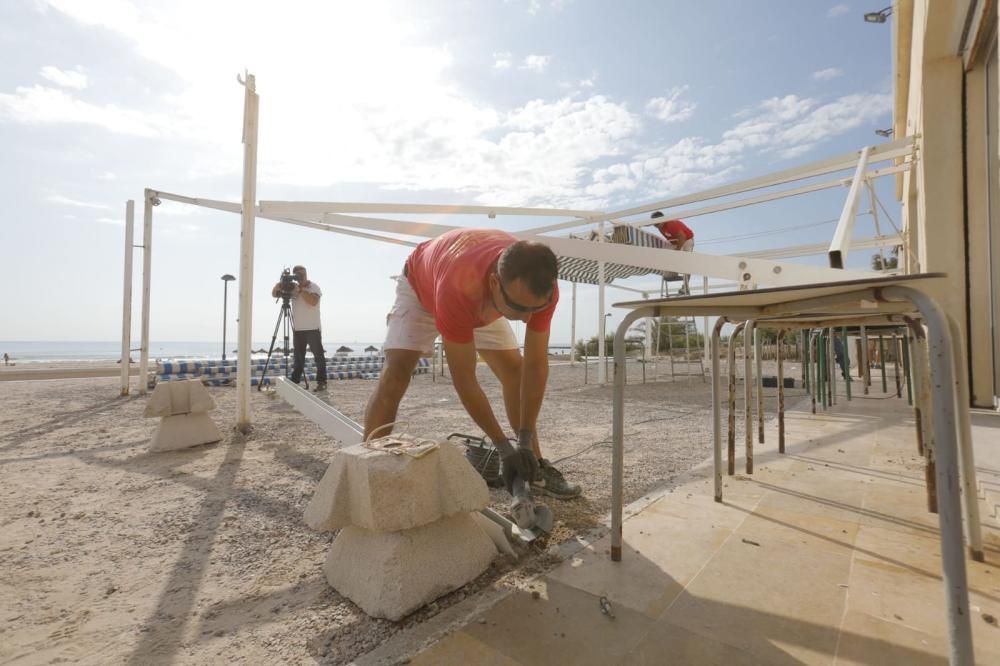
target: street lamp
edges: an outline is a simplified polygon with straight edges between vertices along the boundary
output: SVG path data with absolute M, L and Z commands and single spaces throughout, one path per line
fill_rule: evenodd
M 892 6 L 888 6 L 876 12 L 869 12 L 864 14 L 864 18 L 865 22 L 874 23 L 886 23 L 888 16 L 892 14 Z
M 233 275 L 225 274 L 221 278 L 224 283 L 224 299 L 223 322 L 222 351 L 222 360 L 226 361 L 226 330 L 227 308 L 227 297 L 228 283 L 236 279 Z

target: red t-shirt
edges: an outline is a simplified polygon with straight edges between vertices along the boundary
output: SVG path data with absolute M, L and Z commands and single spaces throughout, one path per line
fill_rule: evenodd
M 656 224 L 656 227 L 667 240 L 672 242 L 680 240 L 683 234 L 684 239 L 681 244 L 688 239 L 693 239 L 694 235 L 690 228 L 679 219 L 675 219 Z
M 473 342 L 473 329 L 485 326 L 499 318 L 500 314 L 487 320 L 482 319 L 483 306 L 490 298 L 488 275 L 496 270 L 496 264 L 502 252 L 518 239 L 502 231 L 482 229 L 457 229 L 418 245 L 407 261 L 407 276 L 420 302 L 434 317 L 436 328 L 447 341 L 458 343 Z M 551 304 L 543 310 L 532 314 L 527 323 L 529 329 L 539 332 L 547 332 L 559 297 L 558 286 L 554 285 Z

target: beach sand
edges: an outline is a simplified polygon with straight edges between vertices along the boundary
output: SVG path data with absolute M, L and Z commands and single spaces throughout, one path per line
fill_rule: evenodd
M 370 618 L 327 586 L 320 569 L 333 535 L 312 532 L 302 521 L 303 511 L 335 450 L 340 446 L 272 393 L 252 391 L 253 432 L 246 439 L 234 432 L 236 395 L 234 388 L 209 388 L 220 408 L 211 414 L 226 436 L 221 443 L 154 455 L 146 450 L 157 419 L 143 419 L 144 397 L 119 397 L 118 378 L 0 381 L 0 458 L 4 481 L 0 498 L 0 662 L 37 665 L 65 660 L 82 663 L 344 663 L 373 649 L 390 636 L 425 620 L 473 595 L 519 584 L 556 561 L 546 547 L 602 527 L 610 504 L 611 386 L 583 385 L 583 367 L 554 366 L 538 429 L 546 457 L 557 461 L 569 480 L 582 484 L 584 497 L 570 501 L 547 500 L 558 523 L 547 544 L 517 562 L 502 557 L 478 580 L 397 623 Z M 695 379 L 629 385 L 626 415 L 625 501 L 632 502 L 651 489 L 662 487 L 710 455 L 710 383 Z M 416 376 L 399 412 L 411 433 L 439 437 L 455 432 L 477 433 L 447 379 Z M 326 400 L 359 421 L 374 381 L 331 382 Z M 499 413 L 499 385 L 483 367 L 480 380 Z M 505 511 L 509 496 L 492 490 L 494 506 Z M 641 369 L 630 366 L 630 381 L 641 382 Z

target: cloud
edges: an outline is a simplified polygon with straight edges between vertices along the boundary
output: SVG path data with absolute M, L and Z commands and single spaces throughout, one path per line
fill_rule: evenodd
M 531 55 L 526 56 L 522 64 L 519 69 L 527 70 L 541 73 L 547 68 L 551 60 L 551 56 L 531 54 Z
M 824 105 L 813 99 L 789 95 L 779 98 L 771 98 L 760 103 L 757 115 L 745 120 L 723 134 L 724 139 L 740 143 L 746 147 L 777 151 L 783 157 L 793 157 L 803 154 L 818 144 L 834 136 L 839 135 L 865 124 L 874 122 L 892 110 L 892 95 L 882 93 L 848 94 Z
M 840 68 L 832 67 L 819 70 L 812 73 L 812 78 L 815 80 L 828 80 L 842 76 L 843 72 Z
M 555 12 L 559 12 L 575 0 L 549 0 L 548 4 L 550 9 Z M 527 12 L 533 16 L 537 15 L 542 9 L 542 0 L 528 0 Z
M 888 96 L 859 95 L 826 101 L 792 95 L 762 101 L 734 120 L 731 130 L 717 137 L 690 136 L 674 143 L 641 147 L 644 114 L 664 122 L 679 122 L 695 112 L 685 87 L 671 88 L 636 113 L 623 101 L 596 94 L 583 80 L 573 92 L 505 107 L 486 103 L 460 86 L 455 57 L 436 37 L 433 24 L 410 12 L 413 4 L 353 3 L 265 3 L 253 12 L 234 14 L 221 4 L 177 0 L 147 12 L 121 0 L 108 0 L 85 7 L 69 0 L 47 0 L 51 6 L 85 26 L 101 26 L 131 45 L 137 60 L 163 68 L 172 84 L 153 99 L 155 112 L 90 102 L 79 92 L 39 85 L 0 95 L 0 122 L 84 124 L 114 132 L 171 142 L 171 154 L 179 154 L 194 177 L 230 177 L 241 169 L 239 135 L 244 90 L 232 82 L 234 73 L 249 65 L 261 95 L 259 180 L 265 186 L 323 187 L 350 182 L 391 189 L 456 193 L 456 197 L 485 203 L 603 208 L 609 201 L 694 189 L 729 180 L 756 154 L 802 155 L 831 136 L 867 122 L 889 109 Z M 493 54 L 495 69 L 525 68 L 543 72 L 551 63 L 551 56 L 531 55 L 522 60 L 502 51 Z M 257 39 L 254 28 L 266 24 L 274 35 L 295 34 L 294 41 Z M 329 25 L 352 26 L 330 41 Z M 330 67 L 329 63 L 362 61 L 365 67 Z M 307 23 L 297 17 L 306 6 L 314 13 Z
M 85 89 L 88 85 L 88 79 L 85 73 L 79 67 L 74 70 L 62 70 L 54 66 L 46 65 L 41 69 L 40 74 L 43 78 L 59 86 L 80 90 Z
M 115 218 L 107 217 L 99 217 L 94 220 L 99 223 L 104 224 L 119 226 L 124 226 L 125 222 L 124 219 Z
M 687 91 L 688 85 L 671 88 L 666 97 L 657 97 L 649 100 L 646 106 L 647 113 L 666 123 L 680 122 L 688 119 L 692 116 L 697 104 L 679 99 Z
M 57 204 L 90 209 L 108 210 L 112 207 L 105 204 L 95 203 L 77 200 L 61 195 L 51 195 L 47 197 L 47 201 Z
M 850 12 L 850 8 L 844 4 L 837 4 L 829 9 L 827 13 L 827 17 L 835 17 L 843 15 Z
M 712 187 L 731 180 L 744 170 L 744 164 L 758 155 L 776 153 L 781 159 L 791 159 L 804 155 L 826 140 L 877 120 L 892 110 L 891 95 L 870 93 L 847 95 L 825 103 L 813 99 L 790 95 L 762 100 L 756 107 L 738 115 L 744 120 L 722 134 L 721 139 L 714 142 L 699 136 L 686 137 L 674 143 L 652 147 L 637 153 L 628 160 L 593 170 L 584 192 L 595 200 L 606 202 L 625 195 L 631 200 L 674 195 Z
M 18 87 L 13 94 L 0 93 L 0 121 L 9 121 L 31 125 L 52 124 L 77 124 L 94 125 L 115 133 L 149 137 L 161 134 L 165 120 L 132 110 L 122 108 L 112 104 L 99 106 L 78 99 L 62 90 L 36 85 L 31 87 Z

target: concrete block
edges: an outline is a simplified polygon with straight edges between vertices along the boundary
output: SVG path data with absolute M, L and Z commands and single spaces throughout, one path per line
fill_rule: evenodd
M 191 413 L 201 413 L 214 410 L 216 406 L 214 400 L 200 381 L 196 380 L 161 382 L 157 384 L 146 405 L 144 417 L 163 417 Z
M 152 438 L 150 450 L 155 452 L 182 449 L 222 440 L 222 434 L 206 412 L 194 413 L 163 417 Z
M 778 384 L 776 376 L 763 376 L 761 379 L 762 386 L 766 388 L 777 388 Z M 796 388 L 796 379 L 789 377 L 783 377 L 784 388 Z
M 480 510 L 489 504 L 489 493 L 485 482 L 455 445 L 443 440 L 436 449 L 419 458 L 370 449 L 357 445 L 338 450 L 320 482 L 305 512 L 305 521 L 311 528 L 322 531 L 354 526 L 377 532 L 395 532 L 429 524 L 451 515 Z
M 323 568 L 328 582 L 337 592 L 353 601 L 368 615 L 396 621 L 441 596 L 470 582 L 486 570 L 496 553 L 493 541 L 468 513 L 461 513 L 432 524 L 396 532 L 375 532 L 357 527 L 345 527 L 335 538 Z

